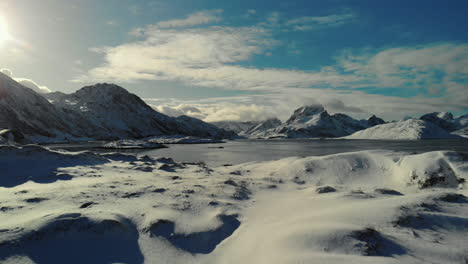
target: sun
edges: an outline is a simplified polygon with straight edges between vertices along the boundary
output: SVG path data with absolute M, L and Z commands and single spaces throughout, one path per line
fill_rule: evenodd
M 9 34 L 8 25 L 6 20 L 4 17 L 0 16 L 0 43 L 7 41 L 12 39 L 10 32 Z

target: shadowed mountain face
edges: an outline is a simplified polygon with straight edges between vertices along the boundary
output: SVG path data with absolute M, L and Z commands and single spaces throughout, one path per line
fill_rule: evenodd
M 90 139 L 109 140 L 132 138 L 139 138 L 157 135 L 173 135 L 177 134 L 193 136 L 220 138 L 229 138 L 235 136 L 235 133 L 229 132 L 193 118 L 173 118 L 155 111 L 137 96 L 114 84 L 98 84 L 85 87 L 72 94 L 55 93 L 44 95 L 47 99 L 28 88 L 24 87 L 5 75 L 0 73 L 0 128 L 6 128 L 19 131 L 35 141 L 62 141 L 86 138 Z
M 71 132 L 72 130 L 68 122 L 65 121 L 63 112 L 59 111 L 46 99 L 32 90 L 21 85 L 0 72 L 0 128 L 7 128 L 20 131 L 24 134 L 31 135 L 41 135 L 47 137 L 52 137 L 57 136 L 56 132 L 61 131 L 66 131 Z

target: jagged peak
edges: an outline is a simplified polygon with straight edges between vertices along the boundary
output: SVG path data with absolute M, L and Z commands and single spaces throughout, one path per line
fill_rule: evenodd
M 448 112 L 431 112 L 433 113 L 429 113 L 422 116 L 421 117 L 420 119 L 432 119 L 437 118 L 442 119 L 448 121 L 453 120 L 454 118 L 452 113 Z
M 317 104 L 315 105 L 309 105 L 303 106 L 295 110 L 293 115 L 305 115 L 303 116 L 315 115 L 325 111 L 325 107 L 324 109 L 323 105 Z

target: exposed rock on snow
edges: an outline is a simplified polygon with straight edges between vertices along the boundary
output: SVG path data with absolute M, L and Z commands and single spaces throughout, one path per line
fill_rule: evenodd
M 409 140 L 432 139 L 456 139 L 461 137 L 457 135 L 453 135 L 432 123 L 427 121 L 414 119 L 409 119 L 409 120 L 379 125 L 358 132 L 343 138 L 352 139 L 370 139 L 393 140 Z

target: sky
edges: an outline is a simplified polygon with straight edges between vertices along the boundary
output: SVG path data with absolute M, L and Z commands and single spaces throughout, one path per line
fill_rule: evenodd
M 244 121 L 278 117 L 284 121 L 299 106 L 321 103 L 332 113 L 341 112 L 361 119 L 374 114 L 389 120 L 436 111 L 450 111 L 457 115 L 468 113 L 468 1 L 459 0 L 440 1 L 310 0 L 301 1 L 253 0 L 221 1 L 207 0 L 133 0 L 0 0 L 0 69 L 28 86 L 43 92 L 56 91 L 70 93 L 84 86 L 100 82 L 115 83 L 138 95 L 157 110 L 170 115 L 186 114 L 209 122 L 225 120 Z

